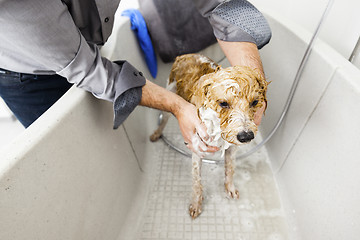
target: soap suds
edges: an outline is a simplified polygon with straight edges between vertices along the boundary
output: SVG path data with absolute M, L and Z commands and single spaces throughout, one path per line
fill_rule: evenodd
M 209 136 L 209 140 L 205 143 L 210 146 L 215 146 L 219 148 L 220 148 L 221 156 L 222 157 L 224 156 L 225 150 L 229 148 L 232 144 L 229 143 L 224 140 L 221 136 L 220 120 L 217 116 L 217 113 L 213 110 L 209 108 L 200 107 L 199 110 L 199 114 L 202 121 L 205 125 L 207 129 L 207 132 Z

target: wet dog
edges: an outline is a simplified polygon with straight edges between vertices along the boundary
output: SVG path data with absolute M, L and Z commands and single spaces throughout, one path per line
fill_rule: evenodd
M 258 70 L 243 66 L 236 66 L 223 68 L 210 59 L 202 55 L 196 54 L 188 54 L 177 57 L 172 67 L 167 88 L 172 91 L 175 92 L 189 102 L 195 105 L 198 111 L 198 115 L 207 128 L 210 139 L 206 144 L 219 147 L 225 157 L 225 190 L 230 197 L 235 199 L 239 198 L 239 192 L 235 187 L 233 182 L 234 168 L 233 162 L 235 158 L 237 147 L 242 144 L 250 142 L 255 136 L 257 132 L 257 126 L 254 122 L 254 118 L 255 112 L 265 104 L 267 104 L 266 94 L 268 82 L 262 76 Z M 201 162 L 202 155 L 194 153 L 192 155 L 192 176 L 193 180 L 192 195 L 192 200 L 189 208 L 189 212 L 192 218 L 195 218 L 201 213 L 203 197 L 201 179 Z M 169 117 L 169 113 L 164 115 L 158 129 L 150 136 L 151 141 L 155 141 L 160 137 Z M 198 153 L 201 151 L 196 147 L 193 141 L 194 147 Z

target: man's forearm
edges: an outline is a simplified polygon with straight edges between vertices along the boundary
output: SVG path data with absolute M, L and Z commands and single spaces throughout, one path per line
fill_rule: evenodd
M 261 74 L 265 77 L 264 74 L 263 68 L 260 56 L 257 46 L 253 43 L 247 42 L 230 42 L 226 41 L 218 40 L 218 42 L 221 48 L 232 66 L 238 65 L 247 66 L 253 68 L 259 69 Z
M 260 74 L 265 78 L 265 75 L 263 69 L 262 63 L 259 52 L 257 47 L 254 43 L 244 42 L 230 42 L 218 40 L 219 44 L 227 58 L 232 66 L 238 65 L 245 66 L 258 69 Z M 263 104 L 263 107 L 256 112 L 255 115 L 254 120 L 257 125 L 260 125 L 262 118 L 262 116 L 266 108 L 266 104 Z
M 146 80 L 146 84 L 143 86 L 142 91 L 142 98 L 140 104 L 140 105 L 156 109 L 173 113 L 176 116 L 178 112 L 179 112 L 183 105 L 187 103 L 186 101 L 176 94 L 165 89 L 155 84 L 148 80 Z

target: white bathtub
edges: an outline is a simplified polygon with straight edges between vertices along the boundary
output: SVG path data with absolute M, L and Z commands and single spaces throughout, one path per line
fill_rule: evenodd
M 160 178 L 178 167 L 176 174 L 180 177 L 189 174 L 186 168 L 186 158 L 171 161 L 171 165 L 158 164 L 157 159 L 166 153 L 175 158 L 179 155 L 161 143 L 149 143 L 148 137 L 157 124 L 157 111 L 140 106 L 118 130 L 112 130 L 112 107 L 109 103 L 95 99 L 92 95 L 74 87 L 48 111 L 5 149 L 0 154 L 0 239 L 8 240 L 31 239 L 204 239 L 285 239 L 328 240 L 359 239 L 360 235 L 360 157 L 360 111 L 357 105 L 360 101 L 360 71 L 322 42 L 318 41 L 303 74 L 288 115 L 279 130 L 262 151 L 266 153 L 271 163 L 274 177 L 264 180 L 271 183 L 275 179 L 278 187 L 274 199 L 281 198 L 281 205 L 270 211 L 257 212 L 247 218 L 223 218 L 224 225 L 217 225 L 215 216 L 234 207 L 244 208 L 270 204 L 265 197 L 261 202 L 251 202 L 223 200 L 223 195 L 206 189 L 204 213 L 193 222 L 187 214 L 186 204 L 180 206 L 166 216 L 157 214 L 169 204 L 159 201 L 171 197 L 177 202 L 187 203 L 188 199 L 171 192 L 180 189 L 190 195 L 190 185 L 156 185 L 154 171 L 162 170 Z M 269 106 L 260 129 L 263 136 L 270 131 L 279 117 L 303 54 L 311 34 L 268 12 L 267 16 L 273 31 L 273 39 L 261 52 L 266 75 L 273 82 L 268 86 Z M 102 50 L 104 55 L 114 60 L 126 59 L 149 76 L 134 36 L 131 32 L 127 18 L 119 18 L 112 37 Z M 155 82 L 164 85 L 171 65 L 159 62 L 159 74 Z M 258 223 L 261 214 L 268 219 L 280 217 L 286 221 L 279 230 L 277 224 Z M 212 46 L 204 52 L 216 60 L 223 59 L 222 53 L 217 46 Z M 231 202 L 230 207 L 222 212 L 210 206 L 213 200 Z M 222 173 L 220 165 L 210 166 L 209 172 Z M 151 191 L 163 188 L 162 196 L 154 195 Z M 116 46 L 118 39 L 128 44 Z M 154 200 L 158 201 L 153 209 L 149 207 Z M 241 227 L 241 233 L 229 234 Z M 175 220 L 171 214 L 184 217 Z M 168 225 L 155 225 L 154 220 Z M 244 220 L 248 226 L 244 228 Z

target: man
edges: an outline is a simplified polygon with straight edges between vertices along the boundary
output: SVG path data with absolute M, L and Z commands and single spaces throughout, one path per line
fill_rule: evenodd
M 138 104 L 149 107 L 171 112 L 177 118 L 185 142 L 189 143 L 188 147 L 193 150 L 191 138 L 195 134 L 201 139 L 208 138 L 205 127 L 197 116 L 195 107 L 178 96 L 160 87 L 145 79 L 142 74 L 126 61 L 112 62 L 100 56 L 99 46 L 105 43 L 111 33 L 114 20 L 114 15 L 120 0 L 109 1 L 105 3 L 99 0 L 53 0 L 44 2 L 40 0 L 0 0 L 0 24 L 1 28 L 0 41 L 0 95 L 23 125 L 27 127 L 52 105 L 69 88 L 71 83 L 91 93 L 98 98 L 114 102 L 114 128 L 118 127 Z M 266 22 L 256 9 L 250 4 L 243 0 L 224 1 L 218 0 L 196 0 L 195 3 L 202 15 L 208 18 L 221 47 L 232 65 L 245 65 L 262 70 L 261 62 L 258 49 L 269 41 L 271 34 Z M 263 29 L 248 24 L 244 27 L 239 14 L 252 18 L 260 22 Z M 202 144 L 202 151 L 215 152 L 217 148 Z M 257 125 L 261 122 L 262 111 L 257 113 Z

